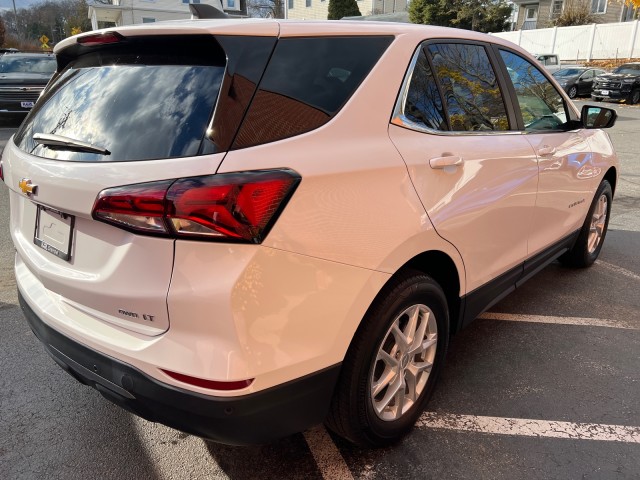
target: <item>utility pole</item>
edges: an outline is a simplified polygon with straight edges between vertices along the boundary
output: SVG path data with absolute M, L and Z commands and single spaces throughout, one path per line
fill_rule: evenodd
M 15 1 L 16 0 L 12 0 L 14 13 L 14 20 L 15 24 L 16 34 L 18 34 L 18 24 L 17 13 Z

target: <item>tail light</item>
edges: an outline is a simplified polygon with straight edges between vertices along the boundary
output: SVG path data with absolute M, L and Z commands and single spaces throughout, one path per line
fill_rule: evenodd
M 171 237 L 261 243 L 300 181 L 300 176 L 291 169 L 221 174 L 145 183 L 106 189 L 99 194 L 93 209 L 93 218 L 137 233 Z
M 103 32 L 105 33 L 90 34 L 77 37 L 77 43 L 90 46 L 109 44 L 117 43 L 123 41 L 124 37 L 116 32 Z

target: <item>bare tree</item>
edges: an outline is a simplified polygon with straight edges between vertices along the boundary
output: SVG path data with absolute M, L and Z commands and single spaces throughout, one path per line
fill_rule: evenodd
M 247 7 L 249 15 L 253 17 L 270 18 L 285 18 L 285 9 L 284 0 L 247 0 Z

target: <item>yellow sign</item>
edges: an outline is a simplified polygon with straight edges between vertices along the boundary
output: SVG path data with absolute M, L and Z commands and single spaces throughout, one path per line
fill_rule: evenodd
M 83 33 L 82 32 L 81 28 L 77 27 L 73 27 L 71 30 L 71 35 L 77 35 L 81 33 Z
M 41 49 L 45 50 L 49 50 L 51 48 L 48 44 L 44 43 L 42 44 L 41 45 Z
M 42 44 L 44 45 L 48 44 L 49 40 L 49 38 L 45 35 L 43 34 L 39 39 Z

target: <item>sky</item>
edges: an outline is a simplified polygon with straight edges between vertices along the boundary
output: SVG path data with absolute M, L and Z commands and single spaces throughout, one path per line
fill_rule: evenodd
M 15 0 L 16 9 L 24 8 L 28 6 L 38 2 L 40 0 Z M 13 10 L 13 4 L 11 0 L 0 0 L 0 10 L 6 10 L 8 9 Z

